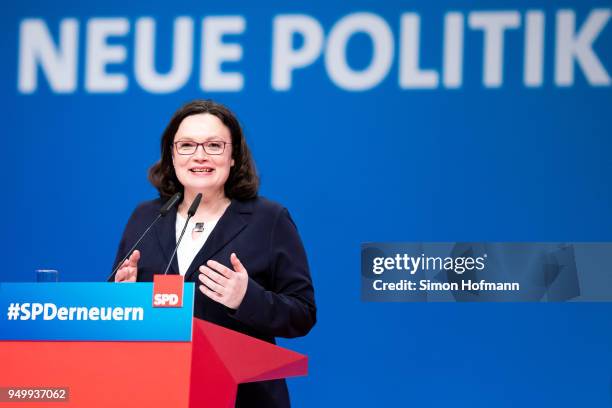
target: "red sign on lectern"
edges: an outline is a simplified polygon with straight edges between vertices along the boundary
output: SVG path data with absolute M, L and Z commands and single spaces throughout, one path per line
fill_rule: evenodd
M 183 306 L 183 292 L 184 280 L 182 275 L 154 275 L 153 290 L 153 307 L 174 307 L 179 308 Z

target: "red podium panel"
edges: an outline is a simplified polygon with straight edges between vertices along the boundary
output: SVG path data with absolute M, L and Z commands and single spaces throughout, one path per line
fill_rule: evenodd
M 191 342 L 139 342 L 51 341 L 0 341 L 0 387 L 45 388 L 69 387 L 69 400 L 65 402 L 46 402 L 0 403 L 0 406 L 108 408 L 106 407 L 188 407 L 227 408 L 235 405 L 237 384 L 248 382 L 282 378 L 307 374 L 307 357 L 271 344 L 198 319 L 193 319 L 193 337 Z

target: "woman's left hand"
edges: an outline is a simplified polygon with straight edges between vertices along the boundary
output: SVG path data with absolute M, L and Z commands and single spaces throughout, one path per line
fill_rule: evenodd
M 213 260 L 209 260 L 206 265 L 200 266 L 199 270 L 200 272 L 199 279 L 202 284 L 198 287 L 202 293 L 211 299 L 228 307 L 235 310 L 239 307 L 246 293 L 248 282 L 248 273 L 234 252 L 230 258 L 233 270 Z

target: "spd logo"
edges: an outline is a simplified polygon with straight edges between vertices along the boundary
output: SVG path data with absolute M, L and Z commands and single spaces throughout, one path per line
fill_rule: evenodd
M 153 307 L 183 307 L 183 288 L 184 280 L 181 275 L 154 275 L 153 290 Z

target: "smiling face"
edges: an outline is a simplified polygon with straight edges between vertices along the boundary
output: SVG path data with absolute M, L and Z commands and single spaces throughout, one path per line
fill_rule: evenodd
M 224 186 L 229 176 L 230 169 L 234 164 L 232 157 L 232 141 L 230 131 L 217 116 L 207 113 L 188 116 L 181 122 L 173 140 L 172 158 L 176 176 L 185 189 L 185 195 L 188 196 L 200 192 L 206 195 L 224 195 Z M 223 153 L 216 155 L 206 153 L 202 145 L 197 146 L 196 150 L 193 154 L 181 155 L 177 149 L 177 142 L 191 142 L 195 143 L 216 142 L 225 142 Z M 217 149 L 220 144 L 211 144 L 211 151 L 216 145 Z

